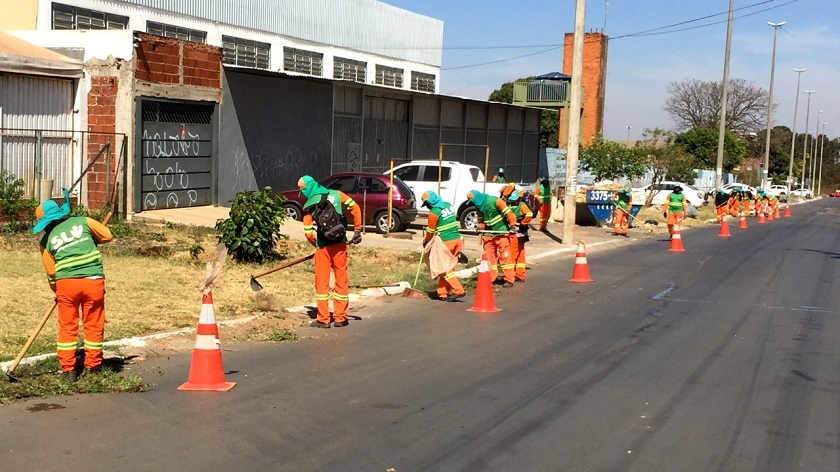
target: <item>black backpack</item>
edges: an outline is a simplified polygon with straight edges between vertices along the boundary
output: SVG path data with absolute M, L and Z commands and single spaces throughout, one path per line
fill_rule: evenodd
M 346 229 L 340 214 L 335 210 L 335 206 L 327 199 L 327 195 L 322 195 L 321 199 L 314 207 L 313 213 L 318 235 L 325 241 L 329 243 L 336 243 L 344 241 L 346 234 Z

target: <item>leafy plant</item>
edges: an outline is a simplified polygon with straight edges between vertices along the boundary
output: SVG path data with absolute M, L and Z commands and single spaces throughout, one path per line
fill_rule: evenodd
M 268 340 L 277 343 L 293 341 L 299 340 L 299 336 L 293 331 L 288 329 L 276 329 L 267 335 Z
M 287 216 L 283 205 L 284 197 L 272 195 L 271 188 L 267 186 L 259 191 L 244 191 L 237 194 L 231 203 L 230 218 L 217 220 L 215 228 L 219 234 L 219 239 L 227 248 L 233 259 L 239 262 L 255 262 L 260 263 L 267 259 L 275 258 L 275 245 L 278 240 L 287 237 L 279 232 L 279 227 Z
M 196 260 L 197 260 L 200 254 L 205 252 L 205 251 L 202 245 L 198 243 L 195 243 L 190 246 L 189 251 L 191 259 Z
M 131 236 L 134 232 L 134 230 L 130 224 L 124 220 L 118 219 L 109 221 L 109 225 L 112 235 L 116 238 L 125 238 Z
M 33 199 L 24 198 L 25 182 L 6 170 L 0 171 L 0 214 L 8 220 L 7 228 L 11 232 L 18 232 L 26 226 L 31 226 L 34 221 L 34 210 L 37 206 L 37 202 Z M 26 225 L 21 225 L 20 219 L 21 215 Z

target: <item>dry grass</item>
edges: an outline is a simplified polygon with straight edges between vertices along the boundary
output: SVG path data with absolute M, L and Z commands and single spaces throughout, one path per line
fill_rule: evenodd
M 175 226 L 159 227 L 131 223 L 129 235 L 102 246 L 106 279 L 106 341 L 194 326 L 199 314 L 201 298 L 196 286 L 202 279 L 206 262 L 214 260 L 215 235 L 211 230 Z M 37 248 L 37 239 L 30 235 L 3 235 L 0 241 L 3 256 L 0 261 L 0 313 L 4 314 L 0 330 L 0 361 L 13 358 L 54 298 L 47 284 Z M 215 284 L 213 291 L 217 318 L 223 320 L 255 314 L 276 313 L 286 308 L 314 302 L 314 266 L 312 260 L 260 278 L 264 291 L 254 293 L 249 286 L 249 276 L 269 269 L 283 260 L 262 265 L 238 264 L 229 259 L 224 267 L 222 279 Z M 402 281 L 413 282 L 419 253 L 362 247 L 350 248 L 350 285 L 366 285 Z M 53 352 L 57 324 L 50 321 L 28 354 Z M 287 260 L 303 256 L 313 250 L 306 242 L 289 240 L 278 243 L 278 252 Z M 421 288 L 429 285 L 428 271 L 421 271 Z M 206 250 L 193 258 L 197 244 Z

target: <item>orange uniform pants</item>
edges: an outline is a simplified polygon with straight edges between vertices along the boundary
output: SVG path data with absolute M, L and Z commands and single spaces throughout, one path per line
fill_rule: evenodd
M 510 237 L 506 235 L 491 237 L 485 237 L 483 243 L 484 252 L 487 256 L 490 267 L 490 277 L 494 282 L 498 276 L 498 265 L 502 269 L 504 280 L 511 283 L 515 282 L 515 265 L 511 257 L 510 242 Z
M 728 212 L 728 205 L 724 204 L 723 205 L 716 207 L 716 222 L 720 224 L 722 220 L 724 215 Z
M 539 208 L 539 214 L 540 218 L 539 221 L 539 230 L 541 231 L 545 230 L 551 214 L 551 203 L 542 203 Z
M 732 216 L 736 217 L 739 215 L 740 211 L 740 205 L 739 201 L 735 200 L 729 202 L 729 214 Z
M 629 213 L 621 208 L 616 208 L 615 211 L 614 234 L 625 235 L 628 233 L 629 225 Z
M 748 200 L 744 200 L 743 203 L 743 213 L 745 217 L 749 215 L 751 207 L 750 201 Z
M 452 269 L 445 274 L 438 276 L 438 282 L 437 293 L 440 298 L 443 298 L 448 296 L 450 292 L 457 295 L 465 293 L 464 289 L 457 277 L 455 276 L 454 269 Z M 457 259 L 464 246 L 464 240 L 461 238 L 443 242 L 444 244 Z
M 526 256 L 525 247 L 526 243 L 521 241 L 523 240 L 513 234 L 510 238 L 510 246 L 511 258 L 514 264 L 515 279 L 519 281 L 525 281 L 526 263 Z
M 76 352 L 78 345 L 78 337 L 80 314 L 80 308 L 83 328 L 85 359 L 84 366 L 89 369 L 97 369 L 101 366 L 105 316 L 104 304 L 105 284 L 104 279 L 72 278 L 56 280 L 56 297 L 58 312 L 57 356 L 63 372 L 73 371 L 76 367 Z
M 683 212 L 676 213 L 668 212 L 667 217 L 667 225 L 669 233 L 672 234 L 674 233 L 673 229 L 676 224 L 681 224 L 684 216 Z
M 315 276 L 315 286 L 317 306 L 317 322 L 328 324 L 332 321 L 339 323 L 347 320 L 349 292 L 347 244 L 342 243 L 325 246 L 317 249 L 314 256 Z M 335 275 L 335 282 L 333 298 L 334 315 L 331 321 L 329 307 L 330 289 L 329 284 L 331 270 Z

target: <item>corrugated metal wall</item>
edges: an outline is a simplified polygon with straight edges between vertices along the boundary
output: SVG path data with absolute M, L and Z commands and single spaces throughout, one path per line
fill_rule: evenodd
M 7 170 L 25 181 L 28 195 L 35 196 L 35 168 L 38 139 L 34 130 L 41 130 L 41 150 L 43 158 L 43 179 L 53 180 L 56 190 L 69 185 L 71 176 L 73 137 L 72 133 L 73 121 L 74 81 L 8 74 L 0 74 L 0 169 Z
M 374 0 L 243 0 L 233 2 L 222 0 L 122 0 L 124 2 L 228 24 L 241 26 L 318 42 L 440 67 L 441 62 L 441 50 L 443 43 L 443 22 Z

